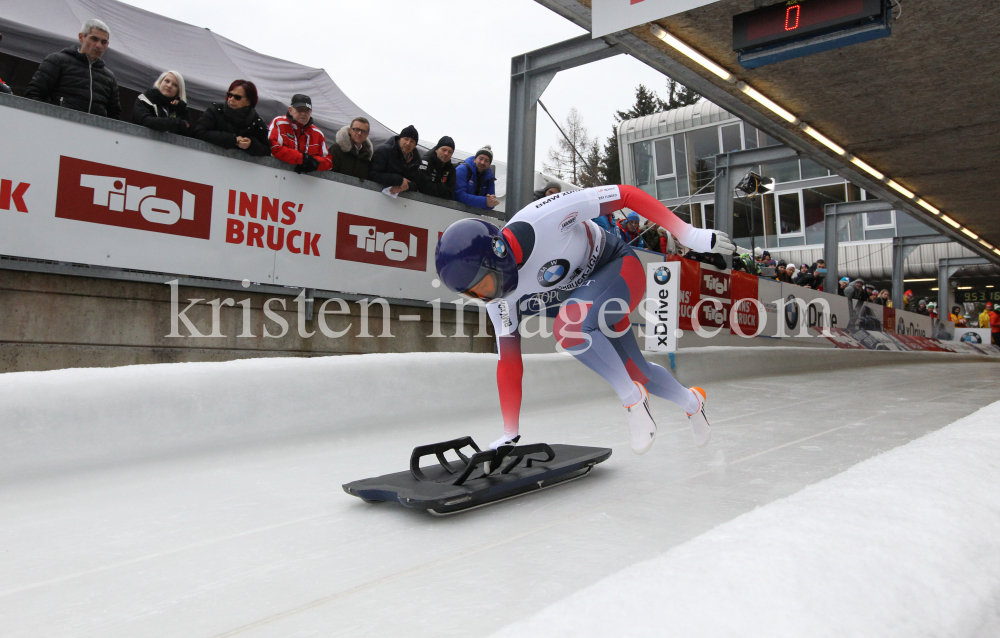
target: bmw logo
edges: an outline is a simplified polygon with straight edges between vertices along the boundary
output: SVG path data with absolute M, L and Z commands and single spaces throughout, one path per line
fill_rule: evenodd
M 493 251 L 498 257 L 503 258 L 507 255 L 507 249 L 506 245 L 503 240 L 499 237 L 494 237 L 492 241 L 492 247 Z
M 544 287 L 550 287 L 555 285 L 564 279 L 569 269 L 570 263 L 564 259 L 555 259 L 543 264 L 538 273 L 537 277 L 538 283 Z
M 794 295 L 790 295 L 786 298 L 785 309 L 785 321 L 786 325 L 789 329 L 793 329 L 797 327 L 799 319 L 799 306 L 796 302 Z
M 982 339 L 980 335 L 976 333 L 972 332 L 968 332 L 961 336 L 960 341 L 963 342 L 982 344 Z
M 663 285 L 667 284 L 670 280 L 671 276 L 671 271 L 667 267 L 663 266 L 658 268 L 654 271 L 654 281 L 659 285 Z

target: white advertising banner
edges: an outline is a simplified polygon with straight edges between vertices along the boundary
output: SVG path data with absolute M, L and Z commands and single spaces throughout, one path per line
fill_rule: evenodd
M 386 195 L 330 180 L 295 173 L 0 106 L 0 140 L 25 140 L 25 131 L 42 130 L 59 144 L 0 144 L 0 180 L 11 185 L 8 206 L 0 208 L 0 254 L 30 258 L 263 283 L 420 300 L 453 299 L 445 290 L 431 285 L 436 278 L 433 255 L 439 233 L 466 214 L 456 210 Z
M 956 341 L 978 345 L 991 345 L 991 330 L 988 328 L 966 328 L 956 327 L 954 333 Z
M 834 328 L 847 329 L 852 315 L 848 301 L 842 297 L 787 283 L 781 283 L 782 305 L 779 309 L 779 329 L 778 336 L 788 337 L 807 336 L 813 337 L 816 333 L 808 329 L 823 332 L 825 328 Z
M 679 285 L 682 265 L 678 262 L 654 262 L 646 264 L 647 276 L 645 307 L 646 320 L 645 327 L 645 351 L 676 352 L 680 310 L 679 297 Z
M 595 38 L 683 12 L 698 7 L 714 3 L 717 0 L 592 0 L 592 34 Z

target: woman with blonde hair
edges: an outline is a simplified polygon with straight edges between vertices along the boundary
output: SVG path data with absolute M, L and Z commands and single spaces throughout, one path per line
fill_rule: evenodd
M 187 108 L 185 83 L 182 75 L 176 71 L 166 71 L 161 74 L 152 88 L 139 95 L 133 108 L 132 122 L 159 131 L 175 133 L 181 135 L 189 135 L 191 124 Z

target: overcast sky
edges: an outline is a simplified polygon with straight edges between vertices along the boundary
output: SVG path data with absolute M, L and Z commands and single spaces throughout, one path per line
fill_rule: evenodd
M 417 127 L 423 143 L 433 144 L 441 135 L 451 135 L 460 149 L 473 152 L 488 142 L 499 160 L 505 159 L 507 150 L 510 68 L 511 57 L 585 33 L 580 29 L 532 0 L 501 0 L 491 3 L 453 0 L 298 0 L 281 4 L 272 0 L 126 0 L 132 5 L 210 30 L 263 53 L 309 66 L 324 68 L 336 84 L 358 105 L 395 132 L 412 123 Z M 578 109 L 591 135 L 606 138 L 611 133 L 614 110 L 629 108 L 639 82 L 663 94 L 666 77 L 628 56 L 622 55 L 558 74 L 541 98 L 561 124 L 572 106 Z M 560 134 L 539 109 L 536 171 Z

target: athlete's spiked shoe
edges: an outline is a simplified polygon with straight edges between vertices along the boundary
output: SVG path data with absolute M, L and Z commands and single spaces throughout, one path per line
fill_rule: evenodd
M 698 409 L 693 413 L 687 415 L 692 427 L 692 433 L 695 444 L 700 447 L 705 445 L 709 442 L 711 435 L 711 429 L 704 408 L 707 397 L 705 390 L 699 387 L 689 388 L 696 397 L 698 401 Z
M 626 406 L 627 417 L 631 438 L 631 447 L 636 454 L 644 454 L 653 444 L 656 434 L 656 425 L 649 410 L 648 394 L 645 388 L 640 384 L 636 383 L 641 393 L 641 400 L 631 406 Z

